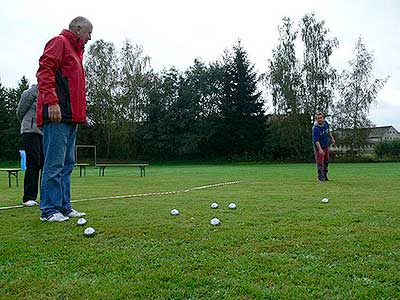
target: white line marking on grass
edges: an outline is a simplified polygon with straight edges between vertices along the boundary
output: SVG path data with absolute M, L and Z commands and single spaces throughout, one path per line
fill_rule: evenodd
M 14 205 L 16 206 L 1 207 L 0 206 L 0 210 L 12 209 L 17 208 L 21 208 L 25 207 L 22 205 Z
M 163 195 L 167 195 L 181 193 L 185 193 L 198 190 L 228 185 L 237 184 L 242 182 L 244 181 L 230 181 L 232 182 L 227 182 L 208 185 L 196 187 L 188 189 L 175 191 L 161 192 L 146 193 L 129 195 L 111 196 L 102 197 L 90 198 L 75 200 L 71 200 L 72 203 L 88 201 L 102 200 L 115 199 L 123 199 L 128 198 L 143 197 L 150 196 Z M 21 208 L 25 207 L 22 205 L 15 205 L 17 206 L 0 207 L 0 210 L 5 210 L 10 209 Z

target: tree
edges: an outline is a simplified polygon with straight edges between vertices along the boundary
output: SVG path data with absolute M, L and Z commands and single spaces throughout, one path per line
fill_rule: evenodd
M 144 55 L 142 46 L 134 45 L 127 39 L 124 43 L 119 56 L 119 84 L 121 88 L 121 98 L 120 98 L 122 113 L 121 117 L 118 121 L 119 134 L 121 143 L 125 145 L 124 150 L 126 157 L 131 157 L 135 156 L 135 133 L 138 123 L 144 120 L 144 108 L 148 100 L 148 82 L 152 76 L 152 70 L 150 64 L 150 57 Z
M 289 18 L 284 17 L 282 26 L 278 26 L 279 36 L 279 42 L 277 47 L 273 51 L 273 56 L 272 60 L 269 60 L 269 69 L 265 76 L 267 85 L 271 92 L 272 96 L 272 103 L 274 107 L 275 113 L 280 114 L 290 112 L 294 114 L 300 114 L 302 108 L 300 95 L 301 87 L 301 76 L 299 67 L 299 63 L 296 57 L 295 42 L 297 35 L 297 31 L 293 29 L 293 24 Z
M 258 155 L 262 149 L 265 136 L 265 128 L 264 119 L 263 100 L 257 86 L 258 82 L 257 74 L 254 70 L 254 65 L 249 61 L 247 53 L 244 49 L 240 41 L 233 48 L 231 52 L 226 51 L 223 59 L 224 79 L 223 91 L 224 93 L 220 106 L 221 113 L 223 120 L 222 127 L 220 131 L 220 139 L 223 147 L 222 151 L 226 154 L 243 155 L 251 154 Z
M 181 127 L 182 137 L 180 138 L 181 146 L 181 155 L 188 157 L 205 158 L 213 155 L 215 141 L 213 140 L 219 119 L 220 113 L 219 107 L 223 96 L 223 85 L 224 73 L 221 64 L 217 62 L 210 63 L 208 66 L 200 60 L 196 59 L 193 64 L 184 74 L 179 98 L 180 118 L 180 122 L 185 125 Z
M 368 118 L 370 107 L 375 100 L 380 89 L 382 89 L 388 78 L 382 79 L 371 79 L 372 75 L 374 58 L 372 53 L 368 52 L 360 37 L 357 42 L 354 51 L 354 58 L 348 62 L 351 69 L 342 71 L 338 87 L 340 98 L 336 106 L 334 118 L 337 128 L 348 134 L 342 138 L 344 143 L 350 144 L 351 148 L 351 152 L 354 158 L 356 148 L 360 146 L 365 145 L 367 136 L 365 128 L 370 127 L 372 123 Z
M 199 119 L 206 119 L 219 113 L 219 108 L 223 93 L 223 78 L 224 74 L 223 69 L 219 62 L 210 63 L 208 66 L 203 62 L 196 58 L 193 65 L 184 73 L 184 79 L 182 89 L 182 96 L 192 103 L 193 108 L 191 109 L 195 115 L 194 118 Z
M 1 148 L 0 155 L 4 158 L 11 159 L 15 159 L 19 156 L 17 150 L 22 147 L 21 143 L 20 134 L 20 124 L 16 116 L 16 112 L 21 95 L 23 91 L 29 88 L 29 83 L 25 76 L 23 76 L 18 84 L 18 88 L 4 88 L 0 86 L 0 105 L 3 107 L 0 107 L 0 117 L 5 119 L 6 123 L 0 125 L 0 138 Z
M 142 46 L 134 45 L 128 40 L 126 40 L 119 55 L 120 71 L 120 75 L 119 79 L 122 90 L 122 101 L 125 111 L 124 113 L 131 122 L 138 122 L 143 120 L 143 109 L 146 102 L 146 84 L 148 79 L 146 76 L 152 72 L 150 65 L 150 57 L 144 55 Z
M 10 122 L 9 121 L 9 115 L 6 106 L 7 99 L 6 98 L 6 90 L 4 86 L 3 86 L 0 81 L 0 158 L 5 159 L 6 157 L 5 155 L 7 151 L 6 150 L 5 135 L 5 131 L 8 127 Z
M 265 76 L 267 86 L 271 92 L 275 116 L 270 118 L 267 129 L 268 133 L 265 148 L 267 154 L 274 158 L 306 159 L 311 151 L 309 140 L 310 131 L 309 120 L 304 113 L 304 104 L 301 97 L 302 83 L 301 72 L 298 59 L 296 58 L 295 43 L 298 31 L 293 29 L 293 24 L 289 18 L 285 17 L 282 21 L 282 25 L 278 27 L 279 35 L 279 41 L 277 46 L 273 51 L 273 58 L 269 62 L 269 68 Z
M 113 43 L 100 40 L 90 46 L 88 53 L 88 57 L 85 64 L 87 79 L 87 112 L 89 124 L 95 128 L 97 132 L 95 139 L 99 149 L 100 155 L 103 154 L 109 159 L 111 156 L 113 134 L 117 132 L 117 121 L 121 116 L 122 107 L 118 100 L 120 96 L 120 90 L 118 84 L 118 65 L 117 54 Z
M 154 76 L 150 82 L 150 86 L 148 90 L 149 101 L 145 107 L 144 113 L 144 119 L 136 135 L 140 143 L 141 152 L 147 157 L 159 159 L 167 159 L 176 158 L 176 154 L 179 150 L 177 143 L 177 127 L 181 125 L 177 122 L 178 118 L 177 113 L 177 104 L 182 77 L 179 71 L 174 68 L 161 72 L 160 76 Z
M 303 61 L 302 75 L 303 79 L 303 85 L 302 96 L 303 100 L 302 107 L 304 112 L 309 115 L 311 121 L 319 110 L 327 115 L 332 107 L 335 82 L 336 78 L 336 70 L 330 66 L 330 57 L 334 49 L 338 46 L 338 42 L 336 38 L 328 39 L 327 36 L 329 30 L 325 28 L 325 22 L 316 20 L 315 14 L 307 14 L 302 19 L 300 24 L 301 30 L 301 37 L 304 44 Z

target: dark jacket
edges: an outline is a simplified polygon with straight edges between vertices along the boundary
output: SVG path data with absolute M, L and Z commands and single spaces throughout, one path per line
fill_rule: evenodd
M 42 126 L 43 123 L 50 122 L 48 115 L 48 106 L 59 104 L 61 110 L 62 122 L 69 123 L 82 123 L 86 122 L 86 100 L 85 75 L 82 63 L 83 53 L 83 41 L 69 30 L 63 30 L 60 35 L 55 37 L 48 42 L 45 47 L 44 52 L 39 61 L 39 68 L 37 72 L 38 89 L 37 122 L 38 126 Z

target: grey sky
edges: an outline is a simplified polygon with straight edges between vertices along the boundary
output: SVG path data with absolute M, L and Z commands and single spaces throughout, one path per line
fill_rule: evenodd
M 233 0 L 166 0 L 127 1 L 117 0 L 105 2 L 99 1 L 87 1 L 13 0 L 3 4 L 0 13 L 0 42 L 1 46 L 0 67 L 0 80 L 5 87 L 15 87 L 23 75 L 34 83 L 39 58 L 46 42 L 52 37 L 68 26 L 69 21 L 77 15 L 82 15 L 90 19 L 94 26 L 92 38 L 114 42 L 117 47 L 126 39 L 143 46 L 145 54 L 150 56 L 153 68 L 159 70 L 173 66 L 183 70 L 191 66 L 195 58 L 200 58 L 206 62 L 220 58 L 224 50 L 231 47 L 240 38 L 251 59 L 259 73 L 265 72 L 272 49 L 277 45 L 277 27 L 285 15 L 297 23 L 304 14 L 314 11 L 319 21 L 324 19 L 332 37 L 337 37 L 340 44 L 332 56 L 332 65 L 340 71 L 347 67 L 347 63 L 353 56 L 353 49 L 360 35 L 367 48 L 375 57 L 374 76 L 380 78 L 390 75 L 390 79 L 378 96 L 378 104 L 371 108 L 371 119 L 377 125 L 393 125 L 400 131 L 400 63 L 398 57 L 400 46 L 399 36 L 400 0 L 282 0 L 278 1 L 254 0 L 241 1 Z

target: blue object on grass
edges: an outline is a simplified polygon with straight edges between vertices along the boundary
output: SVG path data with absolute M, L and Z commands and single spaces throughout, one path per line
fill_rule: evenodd
M 26 170 L 26 154 L 25 150 L 19 150 L 19 151 L 21 158 L 21 170 L 24 171 Z

